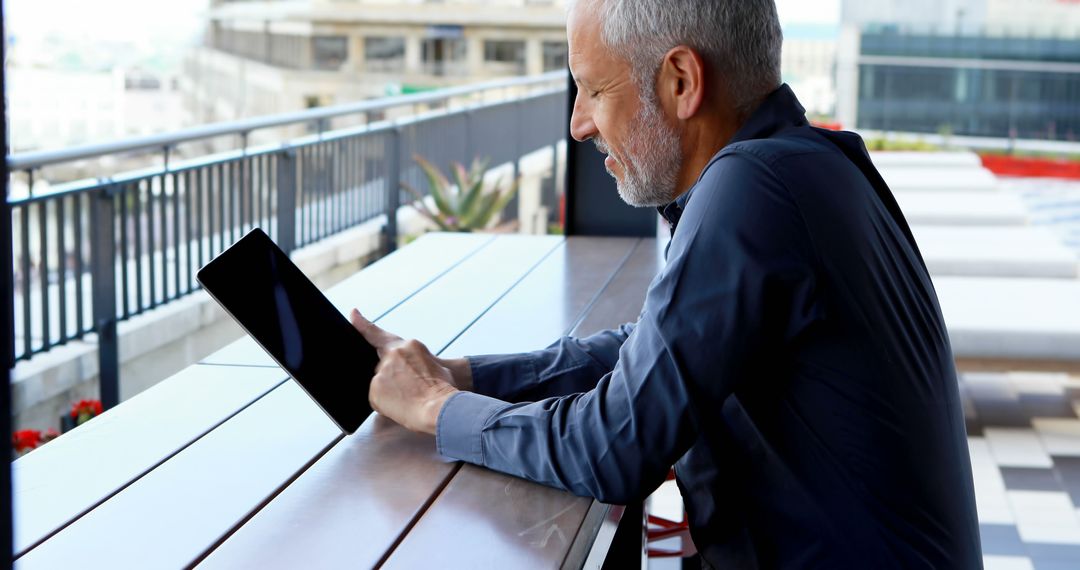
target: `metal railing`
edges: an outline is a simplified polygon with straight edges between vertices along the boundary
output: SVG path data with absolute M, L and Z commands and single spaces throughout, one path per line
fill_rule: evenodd
M 524 155 L 556 144 L 565 137 L 565 72 L 507 80 L 388 99 L 193 128 L 166 134 L 47 152 L 27 153 L 8 157 L 9 170 L 33 178 L 35 170 L 58 163 L 135 150 L 160 149 L 167 158 L 161 166 L 99 179 L 60 184 L 45 193 L 9 200 L 5 205 L 13 223 L 13 307 L 16 318 L 9 353 L 14 362 L 95 333 L 99 344 L 103 404 L 118 402 L 116 323 L 175 300 L 199 289 L 194 272 L 254 226 L 264 228 L 287 252 L 384 215 L 384 251 L 392 250 L 397 238 L 396 211 L 404 201 L 400 186 L 405 181 L 424 192 L 428 186 L 411 158 L 418 154 L 439 165 L 485 156 L 495 165 L 517 162 Z M 334 117 L 381 112 L 394 107 L 441 104 L 443 108 L 394 121 L 383 121 L 313 134 L 280 143 L 240 149 L 176 164 L 168 163 L 168 150 L 181 142 L 236 134 L 243 141 L 254 130 L 325 121 Z M 493 89 L 507 93 L 505 100 L 489 103 L 470 102 L 457 108 L 446 102 Z

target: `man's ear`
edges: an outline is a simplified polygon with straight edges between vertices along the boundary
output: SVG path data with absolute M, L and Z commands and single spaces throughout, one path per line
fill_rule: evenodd
M 678 46 L 668 51 L 664 58 L 658 79 L 658 91 L 663 101 L 673 106 L 679 120 L 688 120 L 697 114 L 703 103 L 705 95 L 705 68 L 703 60 L 697 52 L 686 46 Z

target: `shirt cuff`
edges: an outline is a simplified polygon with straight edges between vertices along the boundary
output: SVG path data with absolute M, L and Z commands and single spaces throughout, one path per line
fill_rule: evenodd
M 512 400 L 512 395 L 535 385 L 538 381 L 535 367 L 532 356 L 528 353 L 511 355 L 489 355 L 471 356 L 467 358 L 472 376 L 473 392 L 490 396 L 503 400 Z
M 436 441 L 437 451 L 443 456 L 483 466 L 484 459 L 482 441 L 482 430 L 492 416 L 511 404 L 483 395 L 462 391 L 451 396 L 442 407 L 436 424 Z

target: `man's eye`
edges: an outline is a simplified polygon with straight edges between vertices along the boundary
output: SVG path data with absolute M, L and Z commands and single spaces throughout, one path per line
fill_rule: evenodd
M 596 98 L 599 94 L 601 92 L 597 91 L 589 91 L 589 94 L 590 98 Z

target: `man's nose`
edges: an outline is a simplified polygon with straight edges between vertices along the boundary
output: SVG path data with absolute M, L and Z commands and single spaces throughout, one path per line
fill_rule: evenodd
M 597 134 L 596 127 L 593 121 L 590 106 L 582 101 L 580 92 L 576 98 L 570 122 L 570 134 L 576 141 L 583 142 L 592 138 Z

